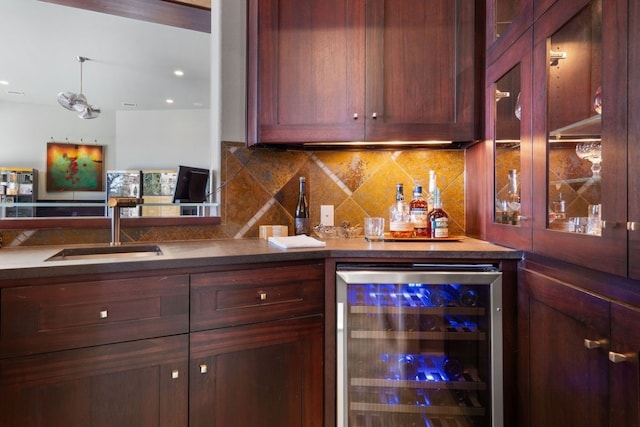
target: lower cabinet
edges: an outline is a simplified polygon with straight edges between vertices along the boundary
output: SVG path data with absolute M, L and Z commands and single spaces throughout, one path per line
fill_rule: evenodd
M 625 306 L 582 290 L 578 287 L 534 271 L 521 268 L 519 278 L 519 298 L 520 364 L 519 368 L 520 406 L 520 426 L 542 427 L 589 426 L 640 426 L 639 409 L 640 373 L 638 363 L 640 348 L 640 310 Z
M 0 360 L 0 427 L 73 427 L 77 426 L 106 427 L 174 427 L 187 426 L 188 368 L 188 334 L 168 337 L 142 340 Z
M 324 261 L 312 261 L 241 266 L 191 274 L 114 276 L 93 280 L 65 277 L 22 283 L 0 283 L 0 358 L 0 427 L 196 427 L 318 427 L 324 424 Z
M 304 318 L 271 322 L 199 332 L 191 334 L 190 382 L 190 427 L 260 426 L 265 427 L 310 427 L 323 425 L 323 321 L 321 315 Z

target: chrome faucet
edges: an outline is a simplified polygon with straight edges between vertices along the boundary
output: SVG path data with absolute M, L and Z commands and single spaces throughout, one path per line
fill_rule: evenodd
M 108 206 L 112 208 L 111 223 L 111 239 L 110 246 L 117 246 L 121 244 L 120 239 L 120 222 L 121 208 L 134 207 L 143 203 L 143 199 L 132 197 L 113 197 L 108 200 Z

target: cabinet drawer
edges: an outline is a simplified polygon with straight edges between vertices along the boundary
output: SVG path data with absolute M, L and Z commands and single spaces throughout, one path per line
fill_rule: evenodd
M 189 284 L 187 275 L 179 275 L 85 282 L 63 283 L 41 286 L 30 286 L 2 289 L 0 305 L 0 357 L 69 349 L 183 333 L 188 332 L 188 302 Z
M 252 323 L 305 315 L 322 314 L 324 306 L 324 267 L 322 262 L 308 265 L 291 265 L 260 269 L 198 274 L 191 276 L 191 330 L 198 330 Z

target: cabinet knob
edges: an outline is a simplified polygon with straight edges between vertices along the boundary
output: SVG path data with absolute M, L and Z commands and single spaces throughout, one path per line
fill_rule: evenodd
M 590 349 L 594 349 L 606 347 L 608 345 L 608 341 L 605 339 L 598 340 L 584 339 L 584 344 L 585 348 Z
M 101 310 L 99 314 L 99 316 L 101 319 L 105 319 L 108 318 L 108 311 L 106 310 Z
M 618 225 L 618 223 L 613 221 L 610 221 L 602 220 L 601 225 L 604 230 L 604 228 L 608 228 L 612 229 L 617 227 Z
M 619 363 L 631 360 L 631 356 L 620 353 L 612 352 L 610 350 L 609 355 L 609 360 L 613 363 Z
M 627 222 L 627 230 L 630 231 L 634 231 L 632 232 L 638 231 L 640 223 L 631 221 L 629 222 Z
M 354 113 L 353 116 L 354 121 L 356 119 L 358 119 L 358 113 Z
M 520 215 L 519 217 L 520 221 L 528 221 L 529 219 L 529 217 L 528 216 Z
M 268 298 L 268 296 L 266 292 L 262 291 L 260 291 L 258 295 L 258 299 L 261 301 L 266 301 Z
M 372 118 L 374 119 L 378 119 L 376 118 L 378 117 L 376 112 L 373 112 L 372 114 Z
M 176 368 L 175 370 L 172 370 L 171 374 L 171 378 L 174 379 L 178 379 L 179 377 L 179 372 Z
M 199 369 L 201 374 L 206 374 L 208 372 L 208 368 L 206 364 L 203 363 L 199 365 Z

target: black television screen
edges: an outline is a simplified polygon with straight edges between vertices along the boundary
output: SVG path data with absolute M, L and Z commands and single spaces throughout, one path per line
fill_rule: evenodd
M 207 169 L 180 165 L 178 170 L 175 189 L 173 197 L 173 203 L 197 203 L 204 202 L 207 197 L 207 187 L 210 171 Z

